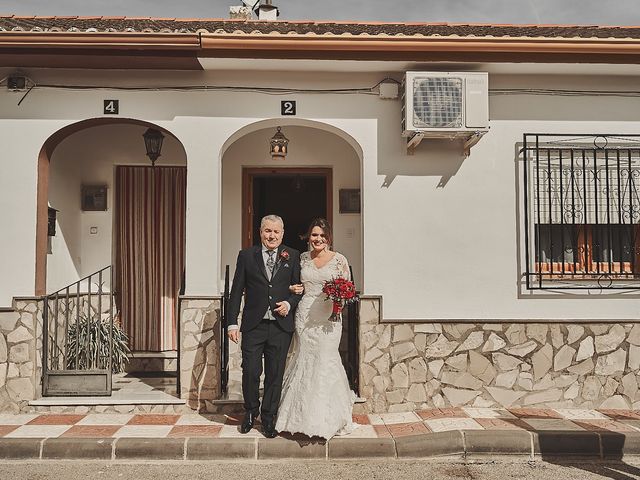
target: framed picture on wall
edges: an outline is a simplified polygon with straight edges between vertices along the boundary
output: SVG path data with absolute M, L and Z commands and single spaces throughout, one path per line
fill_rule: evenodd
M 107 185 L 82 185 L 81 204 L 82 211 L 107 211 Z
M 360 189 L 339 189 L 339 213 L 360 213 Z

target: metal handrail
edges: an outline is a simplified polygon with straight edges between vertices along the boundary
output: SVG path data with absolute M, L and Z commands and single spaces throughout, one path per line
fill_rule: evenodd
M 359 354 L 358 343 L 359 321 L 359 302 L 354 302 L 347 305 L 347 316 L 348 320 L 347 329 L 347 374 L 349 378 L 350 387 L 359 395 Z M 349 265 L 351 281 L 355 284 L 352 267 Z
M 226 265 L 225 270 L 225 276 L 224 291 L 221 304 L 221 311 L 220 334 L 221 343 L 220 354 L 220 376 L 221 392 L 224 397 L 228 392 L 229 366 L 229 339 L 227 335 L 228 330 L 227 319 L 228 304 L 230 292 L 229 285 L 229 265 Z
M 109 265 L 99 270 L 80 279 L 52 293 L 48 294 L 44 296 L 45 298 L 49 297 L 53 297 L 58 294 L 66 290 L 70 289 L 77 284 L 80 284 L 85 281 L 96 275 L 98 275 L 103 272 L 113 267 Z M 116 292 L 111 288 L 111 294 Z
M 43 394 L 46 395 L 47 377 L 54 372 L 69 371 L 88 371 L 105 370 L 111 373 L 112 365 L 114 306 L 114 282 L 113 267 L 109 265 L 43 297 L 43 345 L 42 358 Z M 109 294 L 109 319 L 108 336 L 108 350 L 105 356 L 100 347 L 95 349 L 95 353 L 90 355 L 91 332 L 89 326 L 91 322 L 102 322 L 103 308 L 103 298 L 105 294 Z M 84 357 L 81 352 L 80 341 L 81 318 L 86 313 L 86 344 L 84 344 Z M 95 332 L 95 341 L 98 347 L 101 343 L 101 324 Z M 92 312 L 93 306 L 92 296 L 98 296 L 96 313 Z M 107 274 L 109 279 L 109 288 L 106 292 L 104 287 Z M 87 281 L 87 292 L 81 292 L 81 285 Z M 86 298 L 86 312 L 81 311 L 85 307 L 81 301 L 81 296 Z M 96 291 L 92 293 L 92 285 L 97 277 Z M 81 355 L 86 364 L 81 368 L 80 363 Z

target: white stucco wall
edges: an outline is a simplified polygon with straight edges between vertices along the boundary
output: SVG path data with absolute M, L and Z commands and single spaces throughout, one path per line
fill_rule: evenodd
M 465 160 L 451 143 L 424 141 L 414 156 L 407 156 L 400 135 L 400 103 L 368 95 L 322 95 L 297 93 L 285 98 L 298 101 L 298 119 L 309 119 L 331 127 L 362 150 L 363 245 L 362 282 L 365 293 L 383 295 L 384 318 L 404 320 L 432 319 L 479 320 L 510 319 L 533 320 L 637 319 L 637 295 L 610 295 L 607 291 L 576 295 L 557 294 L 531 295 L 520 287 L 518 228 L 522 220 L 518 215 L 516 147 L 524 132 L 577 133 L 640 133 L 640 98 L 582 97 L 495 96 L 490 99 L 491 130 Z M 0 142 L 4 147 L 1 159 L 0 204 L 11 233 L 0 237 L 0 265 L 17 274 L 0 276 L 0 305 L 7 305 L 11 297 L 33 292 L 35 220 L 35 183 L 37 152 L 46 138 L 65 124 L 101 115 L 103 98 L 120 98 L 122 116 L 154 122 L 172 132 L 183 144 L 188 161 L 187 228 L 187 294 L 208 295 L 219 293 L 221 268 L 229 254 L 222 233 L 222 196 L 221 155 L 231 136 L 258 121 L 276 117 L 272 125 L 287 123 L 279 118 L 281 96 L 226 91 L 192 92 L 57 91 L 37 90 L 18 108 L 16 94 L 0 91 Z M 347 74 L 243 72 L 175 73 L 156 75 L 132 72 L 124 83 L 202 83 L 302 87 L 356 87 L 372 85 L 388 74 Z M 581 76 L 503 76 L 490 76 L 491 87 L 600 89 L 604 87 L 635 90 L 637 77 Z M 86 82 L 120 83 L 121 75 L 102 71 L 100 78 L 84 73 Z M 39 73 L 55 81 L 79 79 L 63 72 Z M 334 188 L 339 188 L 339 179 L 334 173 Z
M 50 134 L 50 127 L 46 122 L 9 120 L 3 117 L 0 121 L 0 130 L 5 130 L 0 136 L 3 147 L 0 156 L 0 212 L 2 224 L 2 234 L 0 234 L 0 306 L 11 307 L 12 297 L 19 295 L 33 295 L 35 288 L 35 254 L 37 163 L 38 154 L 43 143 Z M 6 96 L 0 94 L 0 113 L 7 100 Z M 8 100 L 15 106 L 15 97 Z
M 77 159 L 73 156 L 63 155 L 64 145 L 53 154 L 49 174 L 49 184 L 48 205 L 58 210 L 56 218 L 56 235 L 48 238 L 51 252 L 47 254 L 47 286 L 49 292 L 57 290 L 77 280 L 82 277 L 82 216 L 80 200 L 81 178 L 82 163 L 84 158 Z

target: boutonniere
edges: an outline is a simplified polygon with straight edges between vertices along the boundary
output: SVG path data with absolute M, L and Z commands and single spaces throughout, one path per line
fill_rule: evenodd
M 290 256 L 288 251 L 283 249 L 280 253 L 279 256 L 282 260 L 286 261 L 288 260 Z

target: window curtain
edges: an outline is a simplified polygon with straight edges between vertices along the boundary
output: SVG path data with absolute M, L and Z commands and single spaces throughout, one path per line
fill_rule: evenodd
M 134 351 L 163 351 L 176 349 L 176 331 L 178 320 L 178 297 L 183 277 L 185 250 L 186 167 L 140 167 L 118 166 L 116 172 L 116 294 L 122 325 L 129 338 L 130 348 Z

